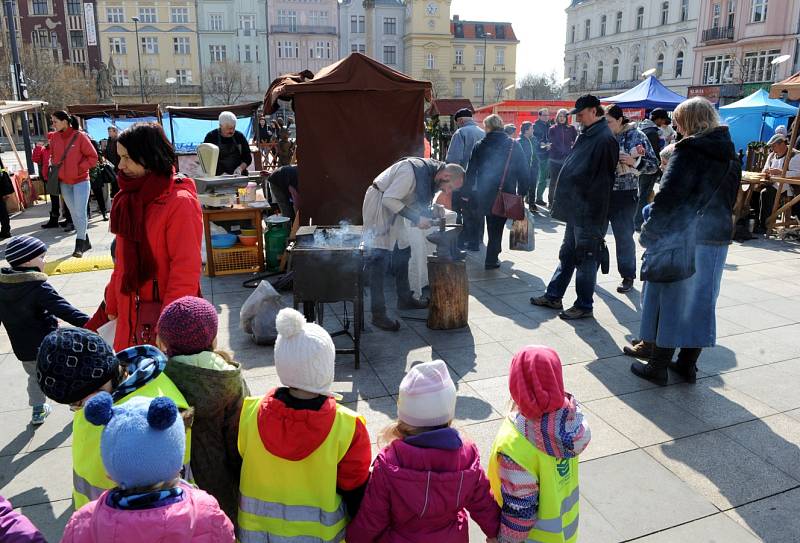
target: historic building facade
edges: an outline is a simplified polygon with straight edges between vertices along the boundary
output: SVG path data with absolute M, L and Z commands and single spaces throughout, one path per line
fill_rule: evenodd
M 404 67 L 404 55 L 403 38 L 405 31 L 405 6 L 403 0 L 371 0 L 367 2 L 360 0 L 343 0 L 340 5 L 339 16 L 340 46 L 339 44 L 340 56 L 344 57 L 353 52 L 365 54 L 401 72 Z
M 652 70 L 663 84 L 679 94 L 686 95 L 692 80 L 695 61 L 694 48 L 696 44 L 700 2 L 696 0 L 573 0 L 567 10 L 567 30 L 565 52 L 565 77 L 569 77 L 568 96 L 572 98 L 588 92 L 603 95 L 617 94 L 633 87 L 641 81 L 643 73 Z

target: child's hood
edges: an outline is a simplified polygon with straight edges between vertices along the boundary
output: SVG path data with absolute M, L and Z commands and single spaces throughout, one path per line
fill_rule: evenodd
M 294 409 L 289 407 L 282 401 L 275 396 L 276 389 L 269 392 L 261 403 L 258 415 L 258 422 L 259 434 L 265 448 L 272 454 L 284 459 L 292 461 L 299 461 L 304 459 L 315 451 L 327 438 L 333 425 L 336 414 L 336 401 L 329 397 L 318 411 L 306 409 Z
M 30 269 L 22 270 L 15 270 L 11 268 L 2 268 L 0 271 L 0 300 L 5 301 L 14 301 L 27 296 L 32 291 L 48 280 L 47 274 Z
M 510 417 L 516 428 L 521 433 L 535 446 L 541 451 L 556 458 L 571 458 L 580 455 L 588 445 L 591 438 L 591 432 L 587 421 L 583 414 L 579 403 L 571 395 L 567 395 L 569 399 L 569 405 L 553 412 L 546 413 L 537 419 L 528 419 L 519 413 L 512 413 Z

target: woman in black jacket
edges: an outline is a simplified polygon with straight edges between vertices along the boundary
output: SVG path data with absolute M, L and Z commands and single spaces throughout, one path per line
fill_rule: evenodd
M 491 115 L 484 120 L 486 135 L 473 149 L 467 170 L 463 194 L 471 195 L 469 205 L 477 209 L 477 216 L 485 216 L 488 235 L 485 263 L 486 270 L 501 267 L 498 258 L 500 252 L 503 232 L 507 219 L 492 214 L 492 207 L 503 179 L 503 192 L 521 195 L 527 194 L 529 179 L 523 152 L 519 143 L 505 134 L 503 120 L 499 115 Z
M 667 383 L 667 367 L 671 368 L 689 383 L 696 380 L 696 362 L 703 348 L 714 346 L 716 338 L 715 309 L 725 262 L 733 230 L 733 208 L 741 178 L 740 166 L 727 126 L 720 126 L 717 112 L 707 100 L 698 97 L 682 102 L 675 111 L 674 118 L 684 138 L 678 143 L 661 180 L 661 187 L 652 206 L 650 216 L 643 226 L 640 242 L 646 249 L 646 254 L 681 244 L 696 222 L 695 273 L 686 279 L 670 282 L 645 282 L 642 295 L 641 341 L 632 348 L 625 348 L 626 355 L 651 358 L 649 363 L 633 362 L 631 372 L 663 386 Z M 676 348 L 680 348 L 676 364 L 671 361 Z

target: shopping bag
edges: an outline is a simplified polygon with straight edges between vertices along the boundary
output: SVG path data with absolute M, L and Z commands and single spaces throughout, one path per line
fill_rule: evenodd
M 532 213 L 526 209 L 525 212 L 525 218 L 522 220 L 513 220 L 509 238 L 510 240 L 510 250 L 532 252 L 535 248 L 534 219 Z
M 254 342 L 259 345 L 273 345 L 277 338 L 277 331 L 275 322 L 278 312 L 285 307 L 280 295 L 268 281 L 262 280 L 240 309 L 240 326 L 245 333 L 249 335 Z

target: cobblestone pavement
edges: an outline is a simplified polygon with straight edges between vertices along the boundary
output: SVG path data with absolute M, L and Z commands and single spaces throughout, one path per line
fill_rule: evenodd
M 470 326 L 460 331 L 431 331 L 420 321 L 406 320 L 398 334 L 369 330 L 362 338 L 362 369 L 354 370 L 351 356 L 338 357 L 334 389 L 344 395 L 344 402 L 365 416 L 372 439 L 396 414 L 396 397 L 403 374 L 415 361 L 446 360 L 459 389 L 456 423 L 486 454 L 508 405 L 507 376 L 512 352 L 528 343 L 554 346 L 563 360 L 566 387 L 584 404 L 592 429 L 592 441 L 581 460 L 581 541 L 596 543 L 637 540 L 645 542 L 791 542 L 800 534 L 800 353 L 800 282 L 800 246 L 765 239 L 731 246 L 718 307 L 718 346 L 703 353 L 699 365 L 702 374 L 695 387 L 677 383 L 660 389 L 631 375 L 621 349 L 639 330 L 638 292 L 616 294 L 617 273 L 599 277 L 594 320 L 568 323 L 557 318 L 555 312 L 531 306 L 528 297 L 541 294 L 555 267 L 563 226 L 542 218 L 537 225 L 537 247 L 535 253 L 502 252 L 502 269 L 484 272 L 480 258 L 470 257 Z M 32 518 L 52 541 L 57 541 L 71 511 L 70 411 L 59 405 L 43 427 L 30 428 L 22 367 L 12 353 L 4 331 L 0 343 L 0 492 Z M 252 393 L 261 394 L 278 383 L 270 348 L 256 346 L 238 328 L 238 311 L 250 291 L 241 287 L 243 277 L 203 279 L 203 292 L 220 310 L 220 342 L 244 367 Z M 52 277 L 52 284 L 75 305 L 91 313 L 100 302 L 110 271 Z M 38 235 L 51 244 L 50 259 L 71 253 L 75 237 L 39 229 L 46 216 L 46 206 L 37 206 L 13 219 L 14 232 Z M 111 240 L 106 223 L 94 218 L 89 233 L 97 254 L 108 249 Z M 326 315 L 326 328 L 338 328 L 341 305 L 331 306 Z M 471 541 L 483 541 L 483 536 L 473 528 Z M 573 290 L 564 301 L 572 302 Z

